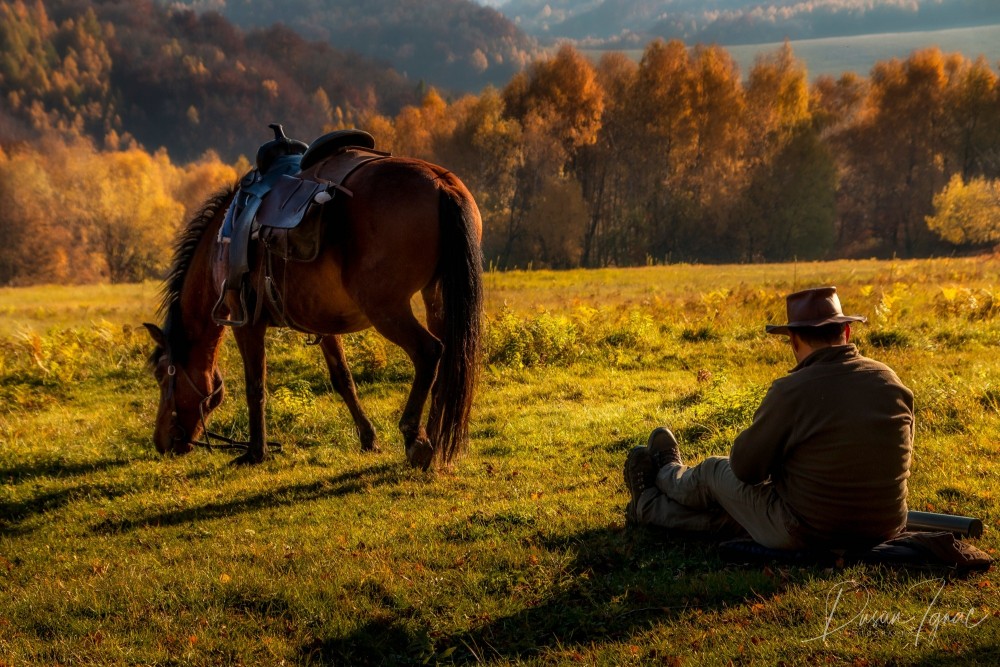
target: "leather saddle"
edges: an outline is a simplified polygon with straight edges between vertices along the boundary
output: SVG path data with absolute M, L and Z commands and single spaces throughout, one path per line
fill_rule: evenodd
M 318 224 L 305 242 L 295 241 L 294 234 L 304 220 L 319 217 L 319 209 L 337 195 L 352 196 L 342 184 L 354 170 L 371 161 L 388 157 L 389 153 L 375 150 L 375 139 L 366 132 L 358 130 L 340 130 L 326 134 L 309 144 L 287 138 L 280 124 L 270 124 L 276 138 L 259 147 L 255 167 L 240 180 L 239 187 L 226 213 L 218 238 L 227 251 L 227 270 L 219 298 L 212 312 L 213 320 L 222 326 L 243 326 L 251 320 L 247 307 L 247 293 L 251 288 L 246 279 L 250 269 L 251 246 L 257 245 L 285 260 L 310 261 L 318 255 L 321 229 Z M 229 295 L 238 297 L 229 302 L 229 315 L 223 315 Z M 312 169 L 308 177 L 301 172 L 325 162 L 321 169 Z M 264 281 L 270 285 L 269 275 Z

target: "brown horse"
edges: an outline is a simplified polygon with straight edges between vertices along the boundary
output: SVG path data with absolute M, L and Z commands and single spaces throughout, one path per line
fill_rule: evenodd
M 409 464 L 423 468 L 447 462 L 467 444 L 469 415 L 478 368 L 482 307 L 481 218 L 473 197 L 461 181 L 447 170 L 421 160 L 392 157 L 363 164 L 342 183 L 346 190 L 324 206 L 323 216 L 328 222 L 318 258 L 311 262 L 287 262 L 272 258 L 271 272 L 282 295 L 280 312 L 270 303 L 246 306 L 260 316 L 233 331 L 244 364 L 250 435 L 246 450 L 234 463 L 258 463 L 267 455 L 265 416 L 265 329 L 293 322 L 296 329 L 318 335 L 333 386 L 343 398 L 356 424 L 363 450 L 377 450 L 375 431 L 360 406 L 340 336 L 372 327 L 406 352 L 415 367 L 414 380 L 399 423 Z M 215 194 L 179 235 L 160 307 L 165 316 L 163 327 L 146 324 L 157 346 L 150 359 L 161 393 L 153 438 L 160 453 L 187 453 L 204 430 L 206 417 L 223 401 L 223 380 L 216 363 L 224 329 L 211 316 L 225 273 L 225 256 L 217 234 L 236 188 Z M 261 286 L 266 252 L 254 252 L 249 283 Z M 426 327 L 415 317 L 410 300 L 419 291 L 426 309 Z M 426 430 L 421 421 L 428 394 L 431 398 Z

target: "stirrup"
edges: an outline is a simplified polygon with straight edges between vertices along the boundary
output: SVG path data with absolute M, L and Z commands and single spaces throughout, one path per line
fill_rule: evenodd
M 211 315 L 214 322 L 221 326 L 240 327 L 246 325 L 249 319 L 248 311 L 246 303 L 246 290 L 241 281 L 241 286 L 237 288 L 230 288 L 228 278 L 223 284 L 219 298 L 212 310 Z M 231 317 L 227 318 L 219 314 L 224 303 L 227 291 L 239 291 L 239 312 L 236 317 Z

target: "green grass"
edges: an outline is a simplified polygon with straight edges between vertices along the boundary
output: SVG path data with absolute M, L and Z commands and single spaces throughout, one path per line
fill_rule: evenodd
M 0 289 L 0 665 L 210 665 L 486 663 L 490 664 L 845 665 L 993 665 L 1000 661 L 1000 583 L 994 571 L 960 580 L 935 571 L 906 571 L 875 567 L 765 567 L 726 564 L 712 545 L 624 527 L 621 469 L 627 451 L 661 423 L 676 428 L 688 459 L 725 453 L 770 383 L 793 365 L 787 346 L 763 334 L 763 324 L 783 318 L 783 294 L 808 285 L 837 284 L 847 310 L 871 319 L 855 331 L 863 352 L 890 363 L 916 394 L 917 434 L 910 507 L 978 516 L 987 526 L 979 547 L 997 553 L 996 455 L 1000 433 L 1000 299 L 995 260 L 965 259 L 909 262 L 847 262 L 778 266 L 675 266 L 617 270 L 488 274 L 485 366 L 473 416 L 471 450 L 450 470 L 427 474 L 406 467 L 395 425 L 408 388 L 410 366 L 400 351 L 369 332 L 347 338 L 362 401 L 380 434 L 383 453 L 362 455 L 349 415 L 328 383 L 319 351 L 286 331 L 269 334 L 269 427 L 285 449 L 257 469 L 233 469 L 226 454 L 199 451 L 185 457 L 159 457 L 149 441 L 158 392 L 143 363 L 152 344 L 138 325 L 155 311 L 156 286 Z M 246 436 L 239 354 L 228 339 L 221 358 L 230 394 L 211 422 L 223 433 Z M 837 600 L 830 632 L 822 637 L 832 600 Z

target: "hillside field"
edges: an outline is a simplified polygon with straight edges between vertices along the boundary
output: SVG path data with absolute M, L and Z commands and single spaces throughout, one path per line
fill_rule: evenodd
M 939 570 L 904 570 L 870 566 L 764 566 L 725 563 L 712 544 L 624 526 L 622 466 L 627 452 L 661 423 L 675 428 L 687 461 L 727 453 L 732 437 L 748 424 L 769 383 L 794 365 L 783 338 L 765 336 L 764 324 L 784 319 L 784 294 L 803 287 L 836 284 L 847 312 L 870 318 L 854 332 L 862 352 L 890 364 L 916 395 L 917 433 L 910 508 L 977 516 L 987 525 L 978 547 L 997 554 L 997 453 L 1000 441 L 1000 293 L 996 258 L 726 266 L 674 265 L 627 269 L 488 273 L 483 374 L 474 407 L 471 448 L 451 469 L 425 474 L 406 467 L 397 423 L 412 369 L 402 353 L 371 332 L 346 337 L 363 406 L 378 430 L 383 451 L 362 455 L 349 414 L 331 388 L 321 356 L 300 334 L 269 333 L 268 433 L 284 450 L 253 469 L 230 467 L 231 453 L 199 451 L 184 457 L 160 457 L 150 442 L 158 390 L 144 363 L 153 345 L 139 324 L 156 320 L 157 284 L 0 289 L 0 665 L 580 664 L 601 665 L 994 665 L 1000 663 L 1000 578 L 995 570 L 961 579 Z M 240 359 L 229 337 L 221 360 L 229 394 L 210 425 L 224 434 L 247 435 Z

